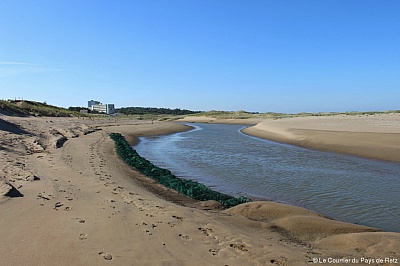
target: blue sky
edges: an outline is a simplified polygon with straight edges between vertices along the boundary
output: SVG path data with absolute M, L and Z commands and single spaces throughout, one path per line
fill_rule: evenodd
M 0 99 L 19 98 L 34 100 L 65 107 L 86 105 L 91 98 L 106 103 L 114 103 L 117 107 L 142 106 L 176 108 L 196 110 L 240 110 L 264 112 L 286 112 L 363 111 L 400 109 L 400 0 L 254 0 L 250 1 L 224 0 L 144 0 L 140 1 L 42 0 L 0 0 Z

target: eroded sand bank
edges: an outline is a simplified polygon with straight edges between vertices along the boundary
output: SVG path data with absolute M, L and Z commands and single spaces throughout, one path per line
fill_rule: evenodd
M 74 118 L 17 118 L 0 116 L 0 165 L 1 169 L 0 242 L 2 249 L 1 265 L 310 265 L 315 258 L 359 258 L 363 257 L 378 258 L 386 257 L 399 259 L 400 234 L 381 232 L 375 229 L 331 220 L 306 209 L 270 202 L 253 202 L 222 211 L 215 208 L 215 203 L 199 203 L 162 187 L 128 167 L 117 156 L 113 141 L 107 136 L 111 132 L 121 133 L 133 142 L 136 136 L 168 133 L 185 130 L 184 126 L 173 123 L 167 123 L 131 120 L 105 120 L 91 121 Z

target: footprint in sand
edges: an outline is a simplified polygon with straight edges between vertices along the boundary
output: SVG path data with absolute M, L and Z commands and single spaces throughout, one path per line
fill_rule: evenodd
M 80 218 L 76 218 L 76 220 L 80 223 L 85 223 L 85 220 Z
M 189 236 L 181 234 L 179 234 L 180 237 L 186 239 L 188 239 L 189 241 L 190 237 Z
M 181 221 L 183 221 L 185 218 L 173 215 L 172 217 Z
M 133 202 L 133 201 L 125 198 L 124 201 L 124 203 L 128 204 L 132 204 Z
M 284 265 L 288 265 L 287 263 L 288 259 L 284 257 L 281 257 L 281 259 L 277 260 L 272 259 L 270 260 L 271 264 Z
M 85 233 L 81 233 L 79 237 L 80 240 L 86 240 L 88 235 Z
M 219 249 L 209 249 L 209 251 L 213 256 L 217 256 L 219 251 Z
M 229 246 L 235 249 L 243 251 L 248 251 L 248 249 L 244 246 L 246 245 L 240 244 L 230 244 Z
M 167 222 L 168 226 L 169 224 L 171 228 L 177 227 L 176 226 L 176 224 L 169 222 Z
M 104 252 L 100 252 L 99 255 L 101 256 L 106 260 L 112 260 L 112 255 Z
M 63 203 L 60 202 L 56 202 L 58 203 L 55 203 L 54 209 L 57 210 L 59 210 L 57 209 L 63 206 Z
M 198 228 L 198 230 L 199 230 L 205 234 L 207 236 L 211 235 L 210 234 L 213 230 L 209 228 Z
M 106 187 L 110 185 L 115 184 L 114 180 L 113 182 L 108 182 L 104 183 L 104 187 L 105 185 Z
M 49 200 L 50 200 L 50 197 L 46 196 L 41 193 L 40 192 L 37 196 L 38 199 Z

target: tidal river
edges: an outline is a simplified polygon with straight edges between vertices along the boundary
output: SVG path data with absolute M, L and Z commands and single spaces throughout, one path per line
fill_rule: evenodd
M 242 195 L 257 200 L 271 200 L 290 204 L 307 208 L 338 220 L 370 226 L 389 231 L 400 232 L 400 164 L 367 159 L 332 153 L 315 151 L 252 137 L 243 134 L 239 131 L 245 127 L 238 125 L 204 124 L 189 124 L 195 128 L 190 131 L 171 135 L 148 138 L 141 138 L 141 142 L 134 147 L 140 155 L 151 161 L 156 165 L 170 170 L 178 177 L 195 180 L 221 192 L 236 196 Z

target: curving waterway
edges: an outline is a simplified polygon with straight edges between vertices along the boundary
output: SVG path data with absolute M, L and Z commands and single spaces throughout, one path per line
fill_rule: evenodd
M 237 125 L 207 124 L 189 124 L 195 128 L 191 131 L 164 136 L 148 138 L 141 138 L 141 141 L 135 148 L 140 155 L 151 161 L 156 165 L 170 170 L 179 177 L 195 180 L 221 192 L 236 196 L 240 195 L 255 199 L 277 201 L 307 208 L 339 220 L 375 227 L 383 230 L 400 232 L 400 164 L 367 159 L 332 153 L 316 151 L 270 141 L 248 136 L 240 132 L 243 126 Z

